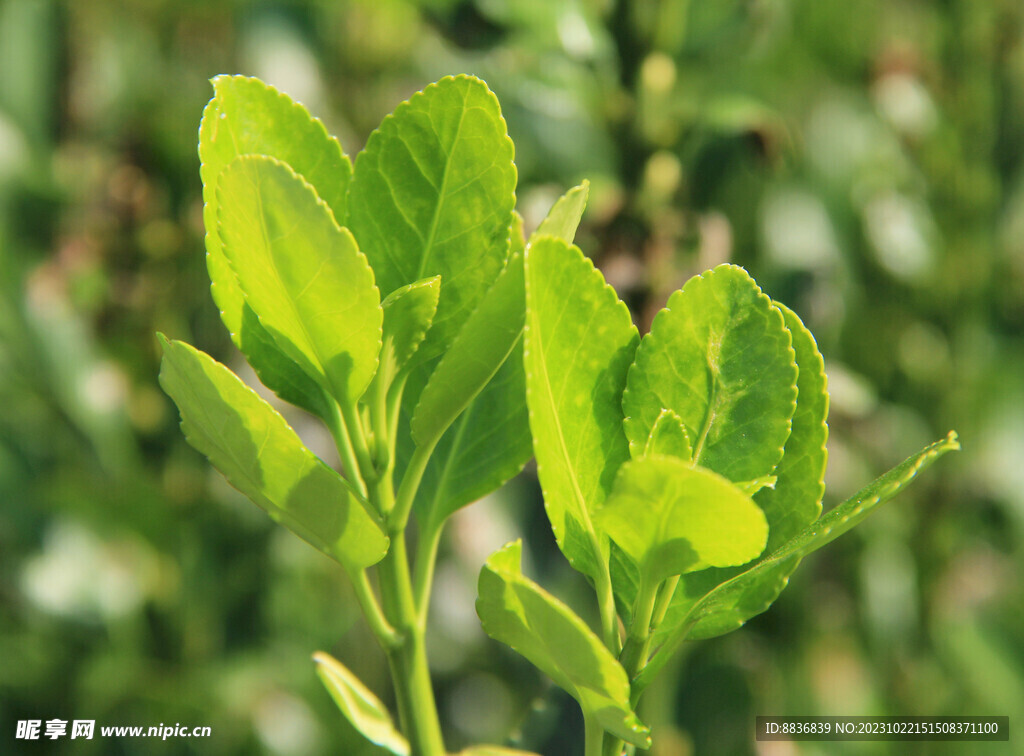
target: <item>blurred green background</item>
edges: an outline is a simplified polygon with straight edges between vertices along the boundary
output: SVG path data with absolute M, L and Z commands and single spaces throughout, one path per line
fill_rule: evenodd
M 210 299 L 204 264 L 196 136 L 211 76 L 224 72 L 258 75 L 306 104 L 354 155 L 381 117 L 416 90 L 447 73 L 475 72 L 498 93 L 517 150 L 519 206 L 531 227 L 565 188 L 589 177 L 593 195 L 578 241 L 632 307 L 641 329 L 687 277 L 726 260 L 746 266 L 766 291 L 801 314 L 824 352 L 832 396 L 828 506 L 952 427 L 964 446 L 853 533 L 806 561 L 774 608 L 732 635 L 691 645 L 645 700 L 640 715 L 654 727 L 655 756 L 1024 753 L 1024 287 L 1024 5 L 1018 0 L 862 0 L 854 4 L 801 0 L 501 0 L 225 2 L 189 0 L 1 0 L 0 10 L 0 709 L 3 753 L 308 755 L 363 752 L 312 672 L 311 652 L 328 649 L 389 700 L 386 666 L 358 616 L 340 569 L 241 499 L 182 439 L 173 406 L 157 387 L 159 329 L 241 368 Z M 530 468 L 506 489 L 458 515 L 447 533 L 431 614 L 431 654 L 448 745 L 505 741 L 549 755 L 582 753 L 576 707 L 521 659 L 483 636 L 472 606 L 478 569 L 490 551 L 520 534 L 528 538 L 528 572 L 590 617 L 585 587 L 556 551 Z M 1010 714 L 1014 740 L 1003 744 L 752 743 L 754 715 L 886 714 Z M 95 719 L 98 725 L 209 724 L 211 740 L 14 741 L 17 719 Z M 296 410 L 288 418 L 315 449 L 324 436 Z

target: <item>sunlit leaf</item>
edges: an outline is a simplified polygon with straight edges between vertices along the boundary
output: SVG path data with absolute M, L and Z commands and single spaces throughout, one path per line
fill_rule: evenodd
M 380 526 L 340 476 L 309 451 L 281 416 L 228 369 L 204 353 L 180 341 L 165 341 L 160 383 L 180 409 L 183 430 L 190 444 L 203 453 L 231 484 L 292 531 L 351 570 L 377 563 L 387 551 L 388 540 Z
M 383 313 L 381 364 L 389 375 L 385 376 L 385 387 L 389 385 L 396 374 L 406 367 L 417 351 L 432 323 L 437 308 L 441 283 L 439 275 L 401 287 L 390 294 L 381 302 Z
M 333 657 L 323 652 L 317 652 L 312 656 L 317 665 L 317 674 L 341 711 L 356 730 L 371 742 L 398 756 L 410 756 L 409 743 L 396 729 L 388 711 L 378 698 L 349 670 Z
M 496 552 L 489 558 L 480 574 L 477 610 L 487 635 L 508 645 L 531 661 L 578 701 L 586 715 L 595 717 L 607 731 L 628 742 L 646 748 L 650 745 L 649 731 L 637 718 L 629 704 L 630 686 L 624 669 L 601 641 L 571 609 L 524 576 L 521 571 L 521 543 L 517 541 Z
M 204 111 L 199 137 L 200 173 L 203 183 L 203 217 L 206 230 L 207 265 L 212 284 L 211 290 L 226 327 L 263 382 L 284 399 L 321 416 L 327 412 L 327 400 L 318 384 L 282 352 L 247 306 L 223 251 L 217 224 L 218 202 L 216 188 L 220 172 L 237 156 L 247 154 L 265 154 L 286 162 L 309 182 L 342 223 L 346 212 L 346 197 L 352 169 L 339 144 L 305 108 L 258 79 L 239 76 L 217 76 L 212 81 L 215 94 Z
M 748 618 L 765 609 L 760 605 L 765 595 L 777 595 L 793 566 L 802 558 L 826 545 L 861 522 L 866 516 L 905 488 L 920 472 L 946 453 L 961 448 L 956 433 L 951 431 L 946 437 L 924 448 L 806 527 L 755 565 L 716 587 L 686 607 L 685 612 L 670 623 L 675 629 L 640 676 L 640 687 L 646 686 L 683 640 L 690 638 L 690 631 L 703 620 L 712 620 L 716 635 L 736 629 Z M 706 632 L 700 637 L 709 637 L 712 633 Z
M 582 184 L 571 189 L 558 199 L 534 233 L 532 238 L 539 238 L 543 236 L 552 236 L 561 239 L 570 244 L 574 241 L 575 234 L 587 204 L 589 193 L 589 182 L 584 180 Z
M 723 567 L 744 564 L 761 554 L 767 540 L 768 528 L 764 515 L 751 498 L 722 476 L 674 457 L 646 456 L 626 462 L 619 470 L 612 493 L 604 507 L 596 513 L 595 522 L 640 567 L 641 575 L 653 585 L 670 576 L 699 570 L 710 566 Z
M 450 344 L 503 268 L 508 253 L 516 177 L 512 147 L 497 99 L 481 80 L 468 76 L 447 77 L 419 92 L 397 107 L 368 139 L 365 149 L 357 156 L 349 199 L 348 224 L 374 269 L 380 289 L 385 293 L 434 275 L 441 275 L 441 292 L 437 313 L 423 349 L 434 355 Z
M 658 314 L 636 352 L 636 362 L 630 370 L 623 400 L 626 433 L 632 448 L 643 448 L 662 409 L 672 409 L 682 420 L 692 446 L 694 461 L 736 482 L 770 474 L 782 456 L 796 402 L 797 369 L 789 331 L 780 312 L 741 267 L 723 265 L 690 280 L 668 300 L 667 307 Z
M 775 469 L 774 486 L 765 485 L 754 494 L 754 500 L 763 509 L 769 524 L 769 541 L 765 554 L 770 554 L 820 515 L 824 486 L 826 455 L 828 397 L 823 361 L 812 336 L 794 313 L 783 305 L 777 305 L 784 315 L 799 366 L 797 408 L 792 420 L 792 431 L 786 442 L 784 456 Z M 718 615 L 705 614 L 689 632 L 691 638 L 711 637 L 730 631 L 743 622 L 768 608 L 785 586 L 789 576 L 799 563 L 797 559 L 777 563 L 770 573 L 764 573 L 758 584 L 757 592 L 751 589 L 735 596 L 743 602 L 726 608 L 721 603 Z M 734 570 L 708 570 L 684 577 L 676 589 L 671 610 L 657 638 L 668 637 L 674 630 L 672 622 L 687 613 L 687 608 L 718 585 L 739 573 Z M 763 477 L 737 485 L 752 487 L 768 481 Z
M 662 455 L 673 456 L 689 462 L 692 458 L 692 450 L 689 438 L 681 420 L 677 414 L 671 410 L 663 409 L 655 421 L 651 429 L 646 442 L 642 447 L 636 447 L 645 455 Z
M 530 243 L 526 255 L 527 308 L 524 358 L 531 431 L 545 505 L 557 542 L 574 568 L 594 576 L 599 567 L 588 534 L 595 533 L 590 517 L 606 500 L 619 467 L 629 456 L 629 447 L 622 429 L 621 395 L 639 337 L 625 305 L 579 249 L 553 237 L 542 237 Z
M 326 205 L 318 197 L 312 187 L 285 164 L 265 156 L 241 156 L 221 173 L 218 183 L 218 221 L 224 250 L 248 303 L 281 348 L 341 402 L 353 402 L 361 396 L 376 371 L 381 344 L 382 312 L 374 275 L 348 230 L 338 226 Z

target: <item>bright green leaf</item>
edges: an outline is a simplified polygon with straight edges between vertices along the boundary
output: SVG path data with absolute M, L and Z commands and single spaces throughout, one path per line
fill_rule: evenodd
M 216 192 L 218 175 L 234 158 L 244 154 L 271 155 L 289 164 L 312 185 L 341 222 L 344 218 L 348 186 L 352 171 L 350 162 L 335 139 L 329 135 L 321 122 L 311 116 L 304 107 L 257 79 L 238 76 L 217 76 L 213 81 L 215 95 L 204 111 L 199 137 L 200 174 L 203 182 L 204 220 L 206 231 L 207 265 L 212 284 L 211 290 L 224 322 L 237 346 L 244 353 L 263 383 L 284 399 L 321 416 L 327 412 L 327 400 L 318 384 L 282 352 L 247 306 L 223 251 L 217 226 L 218 201 Z
M 341 402 L 353 402 L 361 396 L 376 371 L 381 344 L 382 310 L 372 271 L 348 230 L 340 227 L 311 186 L 285 164 L 265 156 L 241 156 L 221 173 L 218 183 L 220 233 L 226 255 L 249 304 L 281 348 Z
M 490 745 L 477 745 L 464 749 L 454 756 L 540 756 L 535 753 L 516 749 Z
M 688 461 L 692 460 L 692 450 L 689 438 L 681 419 L 673 410 L 663 409 L 655 421 L 648 436 L 646 443 L 642 446 L 642 455 L 647 456 L 659 454 L 676 457 Z
M 379 562 L 387 552 L 388 540 L 379 526 L 345 481 L 307 449 L 281 416 L 228 369 L 204 353 L 180 341 L 163 342 L 164 352 L 159 383 L 180 408 L 183 430 L 190 444 L 209 458 L 210 462 L 237 488 L 273 518 L 352 571 Z
M 587 204 L 589 193 L 589 182 L 584 180 L 582 184 L 571 189 L 558 199 L 532 237 L 552 236 L 563 240 L 569 244 L 573 243 L 575 234 Z
M 497 99 L 481 80 L 469 76 L 447 77 L 412 96 L 381 123 L 357 158 L 349 199 L 348 224 L 371 263 L 382 291 L 387 292 L 436 274 L 442 276 L 442 289 L 436 317 L 423 349 L 434 355 L 450 344 L 503 268 L 508 254 L 516 175 L 511 144 Z
M 471 315 L 434 370 L 420 396 L 412 418 L 411 431 L 414 441 L 420 445 L 433 445 L 498 371 L 520 340 L 523 328 L 525 300 L 522 256 L 514 255 L 487 295 Z
M 662 409 L 671 409 L 681 417 L 693 448 L 694 461 L 734 481 L 744 481 L 771 473 L 782 456 L 795 407 L 797 370 L 789 333 L 781 313 L 742 268 L 724 264 L 689 281 L 669 299 L 667 307 L 654 318 L 652 328 L 639 345 L 623 399 L 626 433 L 632 448 L 643 448 Z
M 527 317 L 524 337 L 527 396 L 534 447 L 547 512 L 560 548 L 575 568 L 594 577 L 599 569 L 590 534 L 595 533 L 590 516 L 605 502 L 619 467 L 629 456 L 629 447 L 622 429 L 621 395 L 639 337 L 626 307 L 589 260 L 577 248 L 550 236 L 532 241 L 526 252 Z
M 649 731 L 637 718 L 629 704 L 630 686 L 624 669 L 601 641 L 571 609 L 524 576 L 521 571 L 521 542 L 515 541 L 496 552 L 489 558 L 480 574 L 477 610 L 486 633 L 524 656 L 577 700 L 586 715 L 595 717 L 607 731 L 628 742 L 645 748 L 650 746 Z
M 668 577 L 714 566 L 723 567 L 744 564 L 761 554 L 767 540 L 768 528 L 764 515 L 751 498 L 722 476 L 674 457 L 650 456 L 627 461 L 620 469 L 612 493 L 604 507 L 596 513 L 595 521 L 640 568 L 642 574 L 654 585 Z
M 829 398 L 823 360 L 812 335 L 795 313 L 784 305 L 777 304 L 791 333 L 798 366 L 798 404 L 792 420 L 792 431 L 786 443 L 783 458 L 774 470 L 778 480 L 774 488 L 760 491 L 755 499 L 765 512 L 770 524 L 769 551 L 781 545 L 819 516 L 825 488 L 824 478 L 827 460 L 826 444 L 828 436 L 827 418 Z
M 874 481 L 852 497 L 823 515 L 755 565 L 716 587 L 685 608 L 685 613 L 670 623 L 675 630 L 642 673 L 639 685 L 643 688 L 663 666 L 676 648 L 684 639 L 696 639 L 691 631 L 703 621 L 714 621 L 706 627 L 716 631 L 705 630 L 699 637 L 709 637 L 733 630 L 767 607 L 760 605 L 765 595 L 777 595 L 792 569 L 800 559 L 826 545 L 861 522 L 867 515 L 901 491 L 923 470 L 944 454 L 960 448 L 956 433 L 951 431 L 946 437 L 926 447 Z
M 398 288 L 387 296 L 381 304 L 383 312 L 381 363 L 385 372 L 385 386 L 389 385 L 396 374 L 403 370 L 416 353 L 432 323 L 437 308 L 441 283 L 439 275 Z
M 380 700 L 349 670 L 333 657 L 323 652 L 318 652 L 313 655 L 319 677 L 339 708 L 356 730 L 371 742 L 398 756 L 408 756 L 410 752 L 409 743 L 396 729 L 389 713 Z
M 786 443 L 784 456 L 775 469 L 776 482 L 773 488 L 766 487 L 756 492 L 755 501 L 762 508 L 769 523 L 769 540 L 766 553 L 770 554 L 819 516 L 824 487 L 826 455 L 828 397 L 823 361 L 812 336 L 795 314 L 783 305 L 779 305 L 791 334 L 799 368 L 797 408 L 792 420 L 792 431 Z M 793 559 L 777 563 L 770 573 L 763 573 L 756 593 L 752 588 L 742 593 L 742 602 L 723 609 L 719 615 L 704 615 L 690 631 L 690 638 L 712 637 L 731 630 L 751 617 L 767 609 L 780 593 L 799 560 Z M 686 614 L 688 607 L 718 585 L 734 577 L 740 570 L 708 570 L 697 574 L 685 576 L 676 590 L 672 607 L 657 637 L 666 637 L 674 631 L 673 620 Z M 765 479 L 760 478 L 741 484 L 749 486 Z

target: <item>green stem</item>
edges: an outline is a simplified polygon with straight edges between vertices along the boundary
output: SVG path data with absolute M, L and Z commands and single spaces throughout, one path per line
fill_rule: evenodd
M 627 674 L 628 679 L 632 680 L 645 664 L 651 636 L 652 623 L 658 591 L 658 584 L 645 578 L 642 582 L 634 604 L 632 621 L 630 625 L 628 637 L 620 658 L 622 664 Z
M 424 446 L 417 446 L 411 457 L 400 485 L 394 509 L 389 518 L 389 529 L 392 533 L 403 531 L 406 527 L 416 494 L 430 458 L 438 440 L 434 441 Z
M 381 590 L 385 612 L 400 634 L 400 643 L 387 652 L 403 732 L 409 740 L 414 756 L 444 756 L 445 752 L 427 661 L 424 639 L 424 625 L 420 622 L 413 596 L 407 557 L 404 531 L 393 534 L 389 552 L 379 564 Z
M 618 655 L 621 650 L 621 639 L 618 627 L 618 619 L 615 607 L 614 596 L 607 562 L 600 558 L 600 551 L 596 551 L 601 568 L 595 579 L 595 590 L 597 594 L 602 625 L 603 639 L 606 646 L 614 655 Z
M 357 468 L 365 482 L 376 482 L 379 476 L 370 455 L 362 423 L 356 403 L 344 402 L 338 404 L 347 433 L 354 455 Z
M 333 438 L 345 471 L 350 481 L 365 499 L 367 495 L 367 487 L 357 462 L 349 430 L 342 418 L 340 405 L 335 401 L 331 401 L 331 413 L 326 422 Z
M 383 373 L 379 370 L 372 382 L 369 390 L 370 412 L 374 442 L 374 463 L 379 479 L 390 479 L 394 464 L 394 453 L 391 447 L 395 434 L 390 431 L 388 422 L 387 391 L 382 377 Z
M 584 715 L 585 735 L 585 756 L 603 756 L 604 752 L 603 742 L 605 733 L 603 728 L 597 720 L 585 713 Z
M 413 575 L 414 587 L 414 598 L 417 608 L 420 623 L 425 626 L 429 607 L 430 593 L 443 525 L 436 525 L 427 522 L 421 529 L 417 541 L 416 561 Z
M 652 630 L 660 626 L 664 619 L 681 577 L 680 575 L 675 575 L 667 579 L 659 589 L 657 601 L 655 605 L 652 621 Z
M 384 616 L 369 581 L 366 570 L 358 570 L 351 574 L 352 582 L 358 602 L 371 629 L 382 648 L 386 651 L 397 646 L 401 641 L 399 635 Z

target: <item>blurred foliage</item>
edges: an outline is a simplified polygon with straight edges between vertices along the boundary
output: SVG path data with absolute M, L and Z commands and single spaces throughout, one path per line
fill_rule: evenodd
M 589 177 L 594 191 L 579 241 L 633 308 L 641 328 L 685 278 L 726 259 L 745 265 L 770 294 L 801 313 L 825 353 L 831 393 L 830 502 L 954 426 L 965 451 L 937 467 L 924 483 L 807 564 L 771 611 L 730 636 L 693 645 L 644 703 L 659 756 L 754 754 L 750 735 L 756 714 L 1024 714 L 1024 6 L 1017 0 L 865 0 L 852 6 L 815 0 L 427 0 L 269 1 L 3 0 L 0 4 L 0 576 L 0 725 L 9 739 L 17 719 L 94 718 L 98 724 L 210 724 L 212 741 L 79 740 L 74 753 L 359 753 L 313 671 L 309 655 L 319 647 L 333 653 L 387 699 L 386 672 L 334 566 L 245 503 L 183 442 L 173 408 L 156 387 L 158 329 L 239 366 L 207 293 L 195 133 L 212 76 L 223 71 L 258 75 L 306 103 L 353 154 L 393 104 L 445 73 L 481 74 L 500 97 L 517 150 L 520 207 L 533 225 L 563 189 Z M 432 610 L 432 659 L 450 746 L 504 738 L 546 754 L 573 753 L 581 739 L 572 707 L 521 661 L 484 639 L 472 608 L 476 574 L 489 551 L 521 533 L 533 547 L 527 569 L 572 602 L 579 586 L 560 561 L 529 472 L 506 490 L 459 515 L 444 549 Z M 901 743 L 829 743 L 770 751 L 787 754 L 900 754 Z M 919 754 L 1020 753 L 1018 743 L 919 744 Z M 300 412 L 289 418 L 315 449 L 318 440 Z M 45 741 L 32 752 L 66 752 L 68 743 Z

